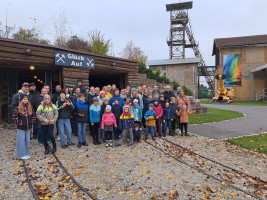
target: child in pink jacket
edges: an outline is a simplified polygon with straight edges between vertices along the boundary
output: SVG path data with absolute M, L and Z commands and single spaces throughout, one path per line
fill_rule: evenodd
M 112 141 L 113 124 L 114 125 L 116 129 L 117 127 L 116 119 L 114 115 L 111 111 L 111 107 L 112 106 L 108 105 L 106 106 L 106 110 L 102 117 L 102 120 L 101 129 L 104 129 L 105 137 L 105 139 L 106 147 L 111 146 L 111 147 L 113 146 Z
M 161 137 L 162 135 L 161 120 L 161 118 L 163 114 L 163 110 L 160 104 L 159 105 L 159 101 L 158 99 L 154 99 L 154 109 L 156 113 L 156 124 L 158 136 L 157 134 L 155 134 L 156 138 L 157 136 Z

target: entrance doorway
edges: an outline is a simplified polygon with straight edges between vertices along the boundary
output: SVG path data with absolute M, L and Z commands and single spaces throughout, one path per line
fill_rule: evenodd
M 101 89 L 105 86 L 114 84 L 116 85 L 118 89 L 122 89 L 126 87 L 126 74 L 110 74 L 110 75 L 98 73 L 91 73 L 90 71 L 89 78 L 89 86 L 99 87 Z

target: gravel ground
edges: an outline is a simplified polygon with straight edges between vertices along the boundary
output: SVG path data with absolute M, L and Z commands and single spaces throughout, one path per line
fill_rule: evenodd
M 143 142 L 137 143 L 130 147 L 124 145 L 120 147 L 111 147 L 107 148 L 102 145 L 93 146 L 88 135 L 89 147 L 83 147 L 79 149 L 77 146 L 72 146 L 65 149 L 58 148 L 57 154 L 59 158 L 68 170 L 83 186 L 100 199 L 112 199 L 116 200 L 139 199 L 249 199 L 253 199 L 243 194 L 196 171 L 166 156 L 152 147 Z M 267 181 L 267 160 L 265 155 L 246 150 L 240 148 L 221 141 L 211 140 L 195 135 L 188 137 L 166 137 L 174 142 L 227 165 L 258 177 Z M 30 170 L 30 175 L 33 179 L 33 184 L 38 185 L 39 191 L 45 194 L 50 193 L 50 199 L 90 199 L 85 197 L 54 162 L 52 155 L 45 157 L 43 147 L 38 144 L 34 139 L 31 143 L 30 155 L 31 159 L 26 162 Z M 19 160 L 15 159 L 16 135 L 16 130 L 0 129 L 1 138 L 0 145 L 0 199 L 32 199 L 32 195 L 25 180 L 25 176 Z M 77 138 L 73 136 L 73 141 L 77 143 Z

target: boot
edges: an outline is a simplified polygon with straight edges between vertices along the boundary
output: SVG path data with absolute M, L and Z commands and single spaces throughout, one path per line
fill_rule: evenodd
M 51 153 L 55 153 L 57 151 L 56 144 L 55 142 L 53 145 L 53 150 L 52 148 Z
M 189 136 L 188 131 L 187 133 L 186 131 L 185 136 Z
M 93 143 L 94 145 L 98 145 L 97 140 L 96 142 L 96 138 L 93 134 Z
M 149 139 L 148 138 L 148 135 L 145 135 L 145 140 Z
M 152 140 L 156 140 L 155 136 L 152 136 Z
M 82 144 L 81 142 L 78 142 L 78 148 L 81 148 Z
M 112 140 L 109 140 L 109 146 L 112 147 L 113 147 L 113 145 Z
M 96 141 L 98 144 L 102 144 L 98 138 L 99 137 L 96 137 Z
M 109 141 L 107 139 L 105 142 L 105 147 L 109 147 Z
M 181 132 L 181 136 L 184 136 L 184 134 L 185 133 Z
M 45 147 L 45 155 L 48 155 L 49 153 L 49 148 L 47 147 Z

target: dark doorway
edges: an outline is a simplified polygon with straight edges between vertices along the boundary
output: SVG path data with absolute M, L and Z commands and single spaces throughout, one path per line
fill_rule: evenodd
M 115 84 L 116 84 L 117 88 L 121 89 L 125 88 L 125 78 L 126 74 L 110 74 L 110 75 L 98 73 L 91 73 L 90 71 L 89 80 L 89 86 L 99 87 L 101 90 L 103 86 L 105 86 Z

